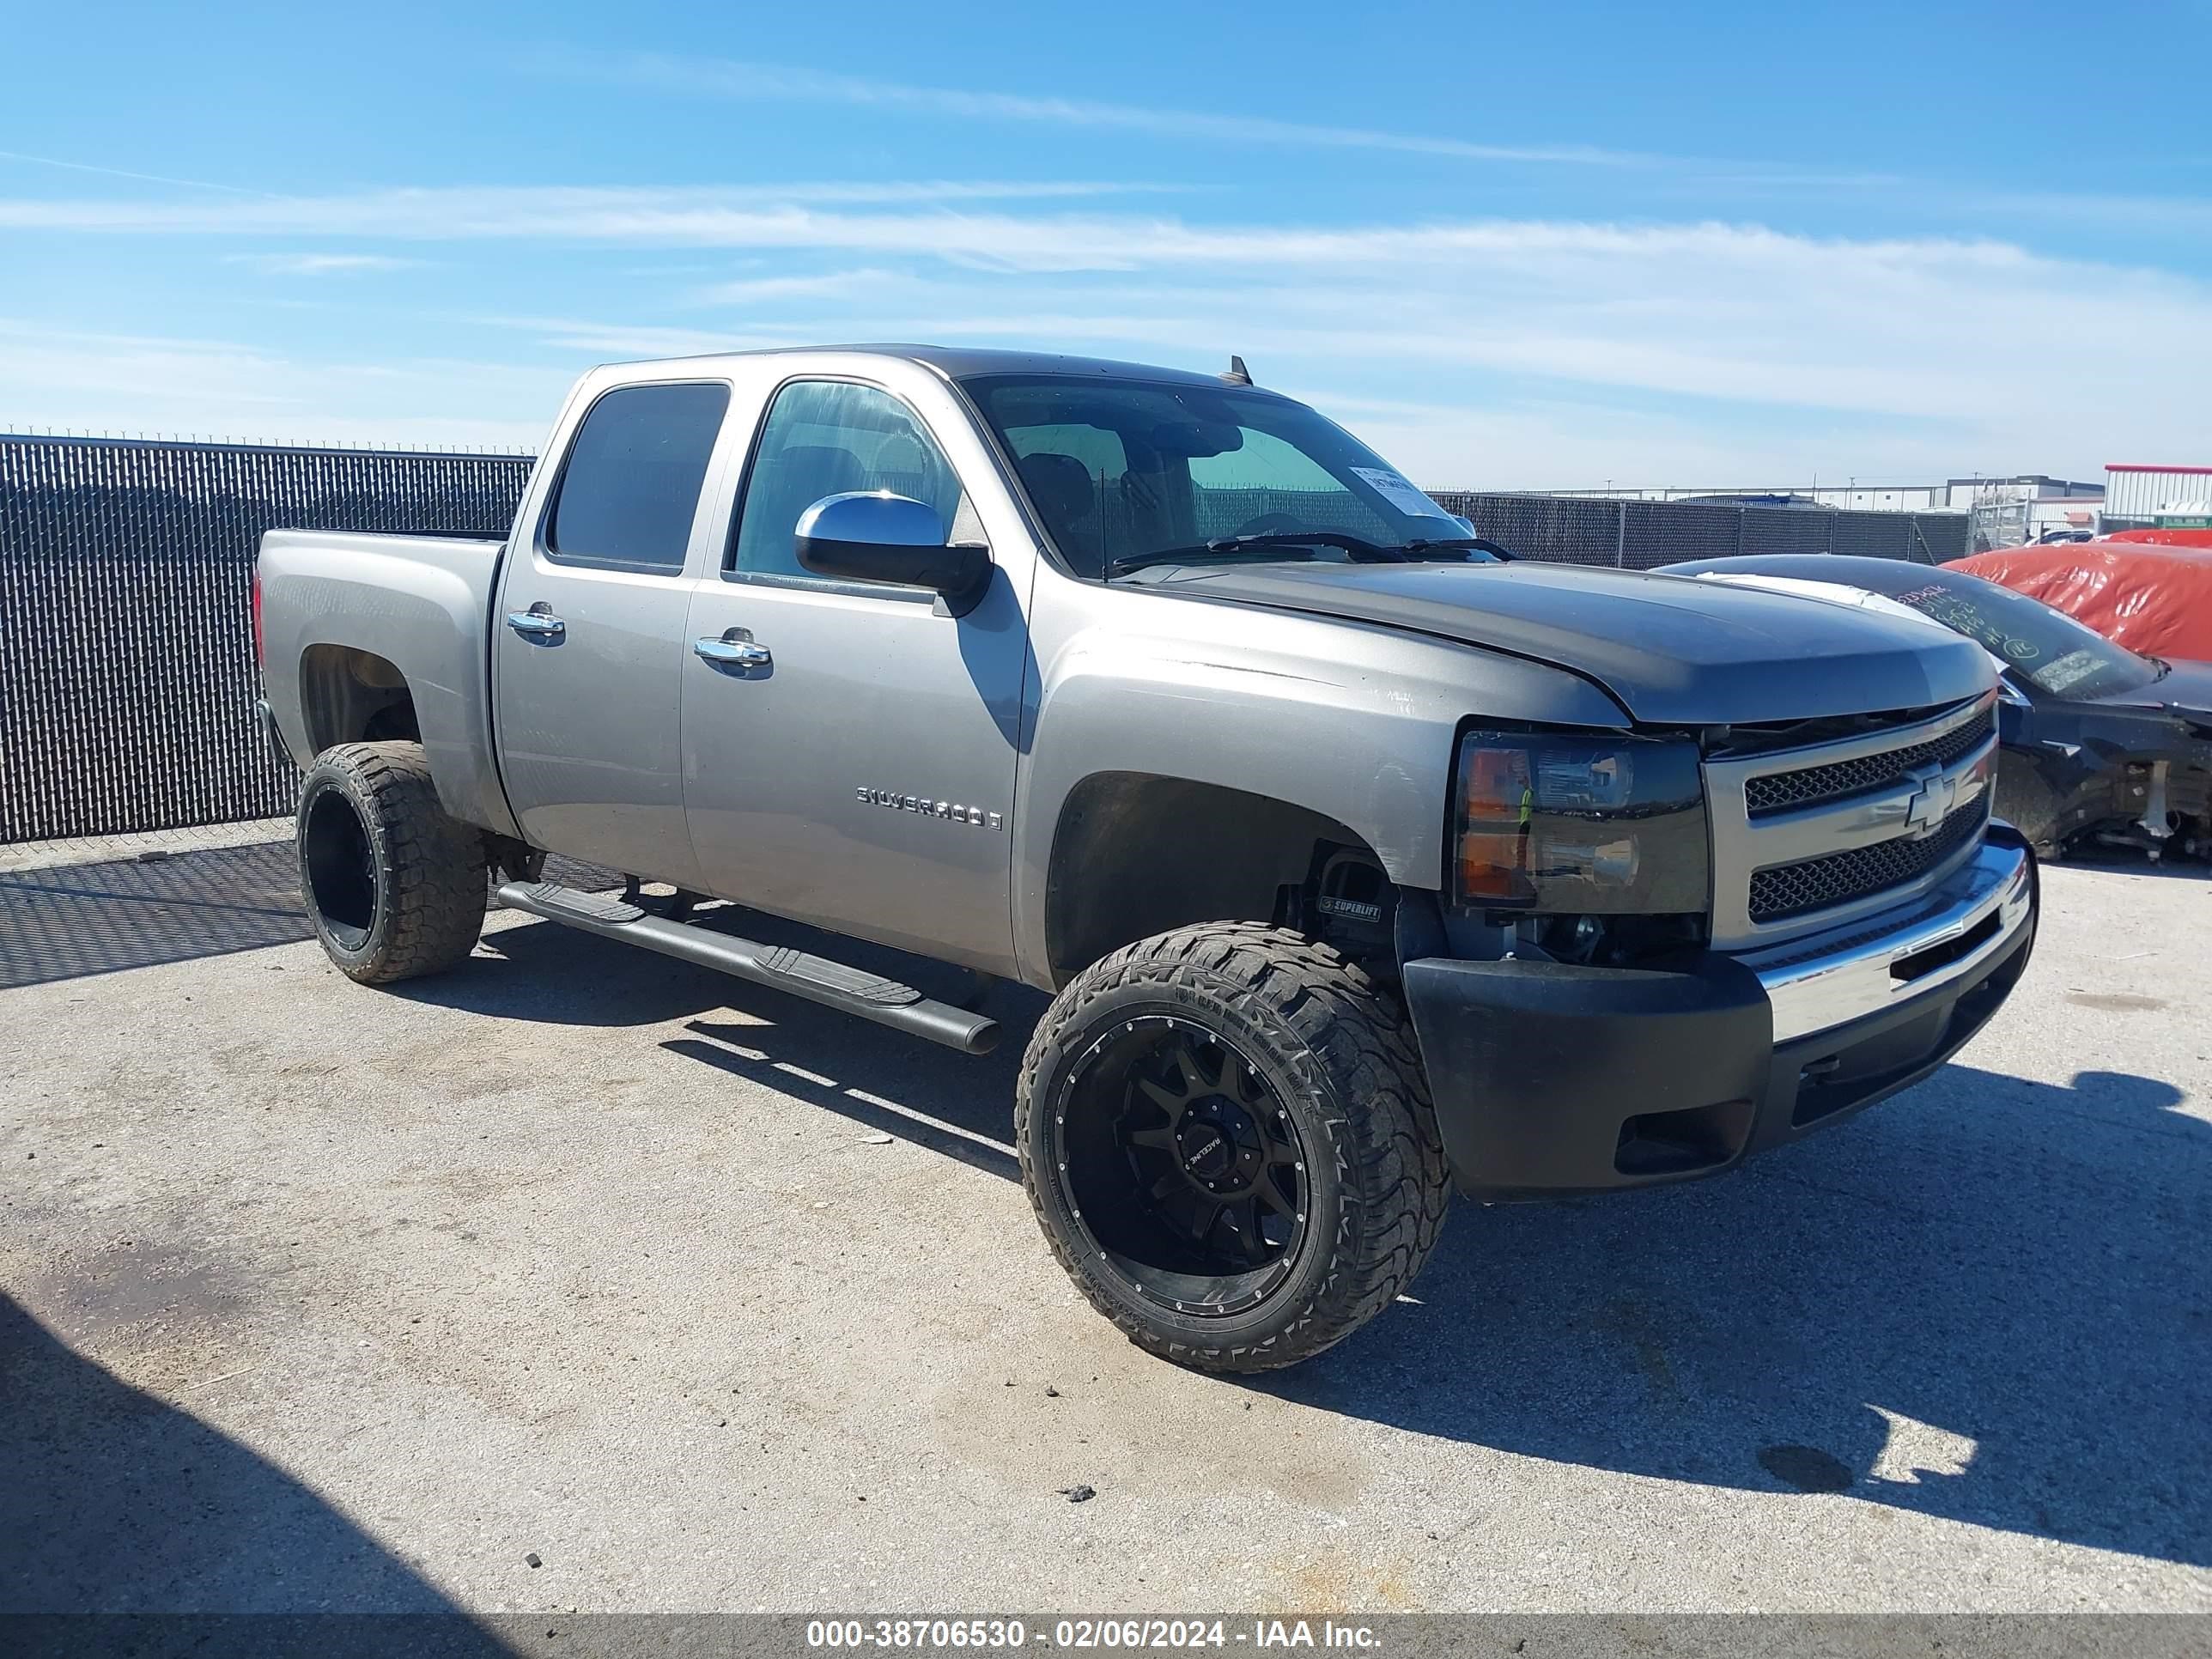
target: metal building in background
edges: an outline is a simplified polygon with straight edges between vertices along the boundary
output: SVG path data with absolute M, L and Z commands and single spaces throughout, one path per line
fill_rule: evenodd
M 505 530 L 532 464 L 527 457 L 392 453 L 0 435 L 0 842 L 171 828 L 268 816 L 289 811 L 295 778 L 258 733 L 250 712 L 257 685 L 249 612 L 250 571 L 261 532 L 279 524 L 322 529 Z
M 2168 466 L 2112 463 L 2106 467 L 2107 481 L 2103 514 L 2107 526 L 2149 526 L 2212 518 L 2212 466 Z

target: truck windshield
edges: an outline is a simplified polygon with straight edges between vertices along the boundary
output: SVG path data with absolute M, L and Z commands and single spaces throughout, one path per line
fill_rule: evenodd
M 1086 376 L 981 376 L 962 383 L 1012 455 L 1024 489 L 1060 553 L 1078 574 L 1096 578 L 1161 562 L 1163 556 L 1342 561 L 1409 549 L 1426 556 L 1487 561 L 1491 555 L 1467 545 L 1468 529 L 1356 439 L 1307 406 L 1270 392 L 1239 387 Z M 1302 544 L 1301 532 L 1330 538 Z
M 1913 572 L 1888 585 L 1890 596 L 1981 644 L 2034 690 L 2072 700 L 2091 700 L 2139 689 L 2162 677 L 2163 665 L 2114 643 L 2071 617 L 2027 595 L 1964 573 Z

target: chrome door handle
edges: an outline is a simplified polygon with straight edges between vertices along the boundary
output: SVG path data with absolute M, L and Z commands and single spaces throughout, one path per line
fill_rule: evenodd
M 519 635 L 533 640 L 556 641 L 565 636 L 565 622 L 547 611 L 534 608 L 530 611 L 509 613 L 506 618 L 507 625 Z
M 696 654 L 717 668 L 743 670 L 769 666 L 773 657 L 768 647 L 747 639 L 736 640 L 714 637 L 695 639 L 693 648 Z

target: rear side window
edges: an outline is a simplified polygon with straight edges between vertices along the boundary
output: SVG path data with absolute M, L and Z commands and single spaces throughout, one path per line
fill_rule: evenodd
M 708 466 L 727 407 L 729 391 L 721 385 L 685 384 L 617 388 L 594 402 L 572 445 L 548 526 L 547 548 L 556 559 L 672 573 L 682 569 Z

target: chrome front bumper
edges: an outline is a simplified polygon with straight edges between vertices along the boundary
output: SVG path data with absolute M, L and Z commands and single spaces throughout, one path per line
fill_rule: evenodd
M 1787 1043 L 1896 1007 L 1973 975 L 1983 964 L 2003 953 L 2034 923 L 2035 894 L 2032 855 L 2025 848 L 1991 840 L 1933 890 L 1896 909 L 1735 958 L 1756 975 L 1771 1007 L 1774 1043 Z

